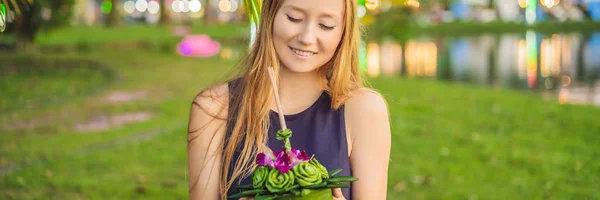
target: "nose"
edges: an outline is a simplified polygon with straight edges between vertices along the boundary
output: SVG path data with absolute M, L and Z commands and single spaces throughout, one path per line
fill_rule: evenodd
M 298 36 L 298 40 L 301 44 L 306 45 L 310 45 L 316 43 L 316 35 L 315 35 L 313 26 L 310 25 L 310 23 L 307 23 L 307 24 Z

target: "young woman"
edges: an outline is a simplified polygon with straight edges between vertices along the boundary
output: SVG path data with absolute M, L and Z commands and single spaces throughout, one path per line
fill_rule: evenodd
M 283 142 L 275 140 L 275 132 L 280 129 L 276 104 L 274 100 L 267 67 L 274 67 L 278 78 L 279 93 L 288 128 L 294 133 L 290 143 L 297 149 L 306 150 L 309 155 L 315 154 L 317 159 L 328 169 L 343 168 L 342 175 L 351 175 L 359 179 L 348 188 L 332 190 L 335 199 L 386 199 L 388 168 L 391 140 L 387 106 L 382 96 L 370 89 L 364 87 L 359 74 L 358 59 L 359 26 L 356 15 L 357 0 L 264 0 L 257 37 L 248 54 L 241 63 L 239 76 L 224 83 L 204 90 L 194 99 L 191 109 L 188 133 L 188 147 L 190 199 L 224 199 L 229 194 L 235 193 L 231 188 L 237 185 L 250 184 L 255 155 L 262 151 L 264 144 L 276 151 L 282 148 Z

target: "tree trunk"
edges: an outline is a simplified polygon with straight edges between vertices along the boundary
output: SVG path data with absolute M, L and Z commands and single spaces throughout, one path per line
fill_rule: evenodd
M 205 0 L 204 6 L 203 6 L 205 10 L 204 13 L 204 22 L 205 24 L 209 24 L 212 23 L 214 16 L 213 18 L 211 6 L 211 0 Z
M 108 16 L 107 23 L 108 26 L 110 27 L 114 27 L 119 26 L 121 22 L 120 19 L 119 13 L 117 8 L 119 3 L 119 1 L 117 0 L 111 0 L 112 8 Z
M 22 51 L 31 51 L 33 47 L 33 44 L 35 37 L 40 25 L 40 21 L 39 16 L 41 11 L 39 2 L 34 2 L 29 9 L 22 9 L 21 15 L 18 15 L 15 19 L 15 30 L 16 48 Z
M 167 10 L 169 7 L 167 5 L 166 0 L 160 0 L 160 16 L 159 23 L 160 25 L 164 25 L 168 24 L 170 20 L 169 21 L 169 16 L 167 14 Z

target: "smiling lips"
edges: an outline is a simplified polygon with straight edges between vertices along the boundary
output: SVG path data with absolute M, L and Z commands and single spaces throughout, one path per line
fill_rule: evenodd
M 317 53 L 309 51 L 305 51 L 303 50 L 297 49 L 290 47 L 291 50 L 297 55 L 303 57 L 309 57 L 313 55 L 317 54 Z

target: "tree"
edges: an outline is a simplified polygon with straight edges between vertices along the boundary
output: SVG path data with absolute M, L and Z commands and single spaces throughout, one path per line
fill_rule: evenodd
M 213 20 L 214 17 L 213 16 L 211 12 L 211 4 L 212 6 L 211 0 L 206 0 L 204 6 L 205 11 L 204 12 L 204 21 L 206 24 L 210 24 Z
M 41 8 L 40 3 L 36 1 L 30 5 L 21 7 L 23 8 L 20 15 L 16 16 L 15 20 L 14 29 L 10 30 L 9 28 L 9 32 L 12 32 L 15 36 L 17 49 L 25 50 L 26 51 L 30 51 L 34 42 L 35 36 L 40 28 L 41 20 L 40 12 Z
M 6 8 L 8 12 L 14 11 L 16 15 L 13 24 L 8 24 L 7 27 L 6 32 L 15 36 L 17 49 L 29 51 L 35 41 L 35 37 L 40 30 L 44 30 L 46 31 L 63 26 L 68 23 L 69 18 L 72 14 L 72 7 L 74 3 L 74 0 L 37 0 L 29 1 L 31 0 L 10 1 L 13 3 L 9 4 L 4 0 L 0 0 L 2 4 L 6 4 Z M 42 18 L 42 10 L 46 10 L 50 15 L 47 19 Z
M 160 15 L 159 24 L 162 25 L 168 24 L 169 20 L 169 16 L 167 16 L 167 8 L 166 0 L 160 0 Z
M 110 12 L 108 16 L 107 23 L 106 25 L 110 27 L 114 27 L 119 26 L 121 22 L 120 17 L 120 15 L 118 11 L 117 6 L 119 2 L 118 0 L 110 0 L 112 6 L 111 7 Z

